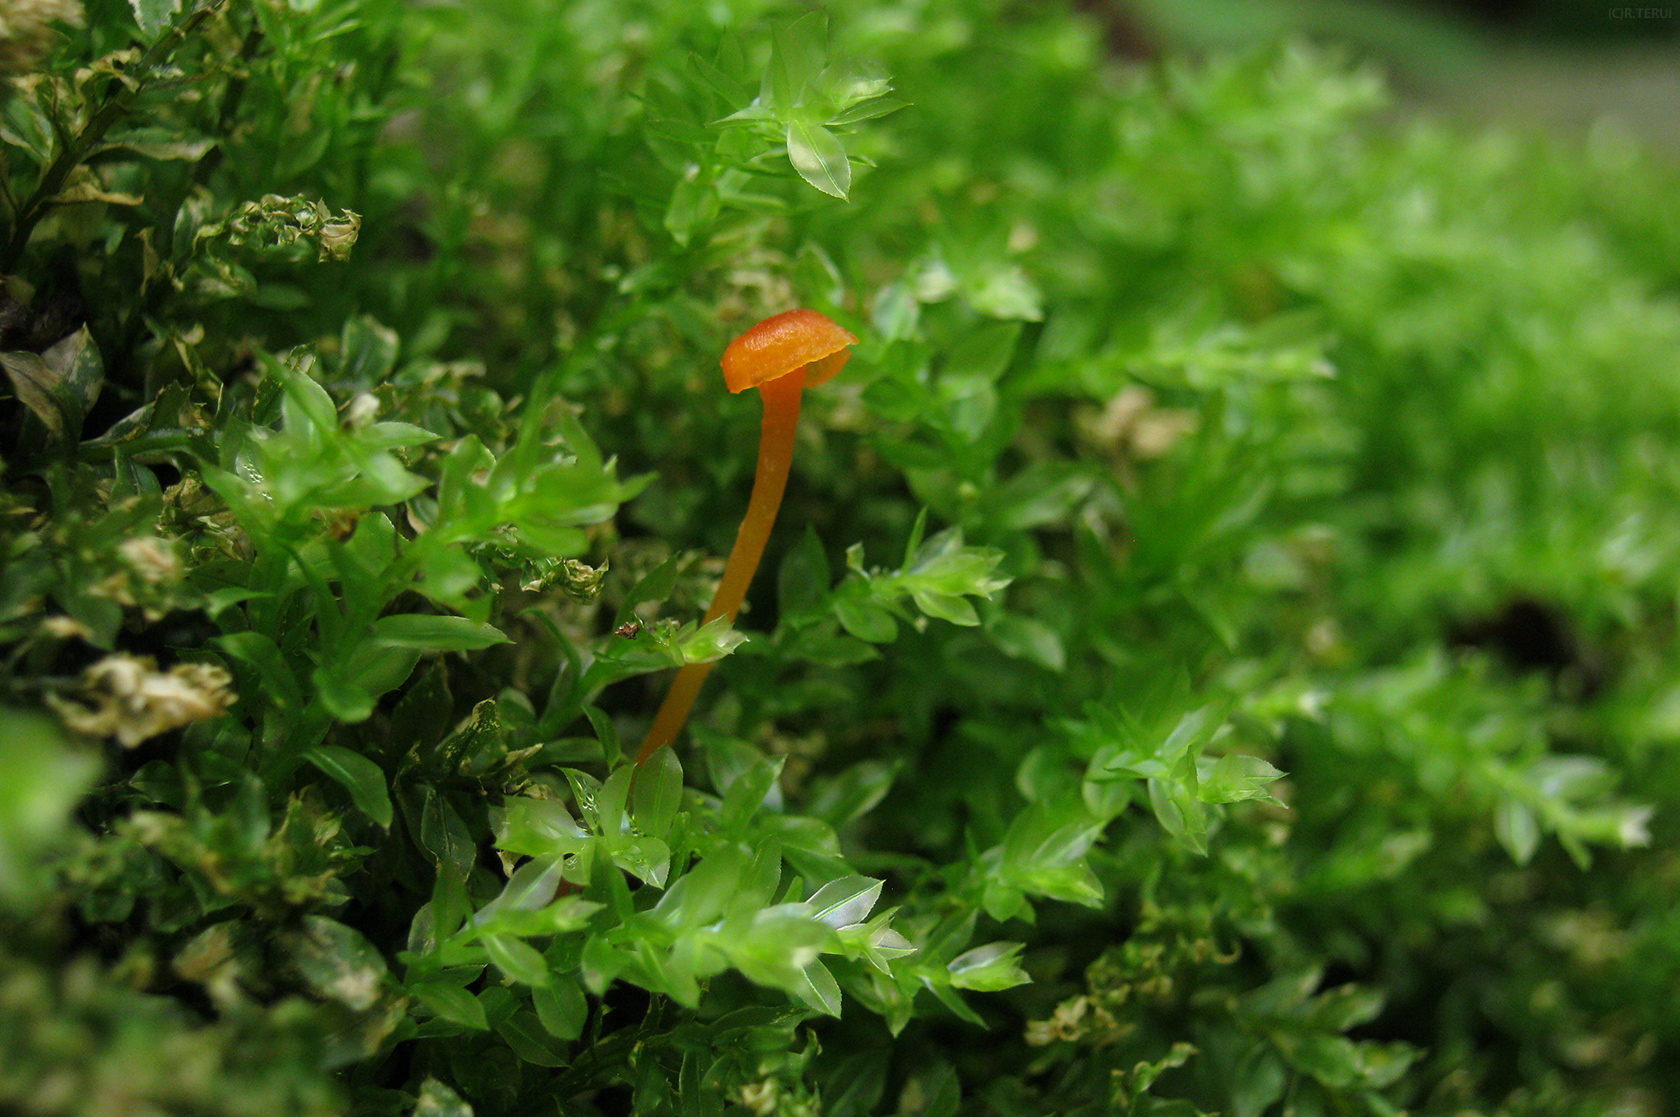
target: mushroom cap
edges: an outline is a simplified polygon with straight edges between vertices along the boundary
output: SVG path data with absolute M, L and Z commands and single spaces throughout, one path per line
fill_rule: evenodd
M 759 322 L 733 340 L 725 350 L 721 362 L 728 389 L 735 394 L 806 368 L 805 387 L 811 387 L 823 383 L 839 372 L 849 357 L 848 346 L 858 343 L 856 337 L 824 315 L 810 309 L 794 309 L 771 317 Z

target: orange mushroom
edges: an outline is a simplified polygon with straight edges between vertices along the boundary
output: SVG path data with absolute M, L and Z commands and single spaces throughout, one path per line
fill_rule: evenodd
M 837 374 L 850 356 L 848 347 L 859 340 L 821 313 L 799 308 L 760 321 L 729 344 L 721 361 L 727 388 L 734 394 L 758 386 L 764 406 L 759 454 L 749 503 L 716 594 L 701 623 L 736 617 L 762 556 L 784 493 L 790 467 L 804 387 L 818 386 Z M 715 661 L 681 667 L 635 759 L 638 766 L 678 735 L 707 676 L 715 665 Z

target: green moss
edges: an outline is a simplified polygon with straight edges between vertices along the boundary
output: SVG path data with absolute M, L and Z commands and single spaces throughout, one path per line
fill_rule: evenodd
M 186 4 L 95 2 L 32 76 L 5 86 L 0 242 L 11 247 L 0 324 L 0 684 L 7 772 L 0 802 L 0 1105 L 31 1113 L 1146 1114 L 1663 1112 L 1680 1026 L 1673 941 L 1674 600 L 1680 461 L 1677 171 L 1604 128 L 1582 145 L 1479 135 L 1389 116 L 1379 75 L 1304 45 L 1133 64 L 1108 57 L 1100 25 L 1057 4 L 840 2 L 819 16 L 768 3 Z M 717 357 L 752 321 L 799 304 L 828 313 L 861 339 L 844 374 L 809 395 L 783 515 L 737 630 L 700 626 L 753 473 L 756 402 L 724 392 Z M 675 665 L 720 658 L 685 738 L 637 776 L 627 762 Z

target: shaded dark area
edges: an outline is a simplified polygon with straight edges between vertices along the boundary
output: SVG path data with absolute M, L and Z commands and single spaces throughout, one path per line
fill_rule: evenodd
M 1457 624 L 1450 631 L 1450 640 L 1454 645 L 1483 648 L 1494 653 L 1515 670 L 1543 672 L 1572 697 L 1589 701 L 1604 685 L 1602 658 L 1587 653 L 1562 611 L 1535 598 L 1520 597 L 1511 600 L 1494 614 Z

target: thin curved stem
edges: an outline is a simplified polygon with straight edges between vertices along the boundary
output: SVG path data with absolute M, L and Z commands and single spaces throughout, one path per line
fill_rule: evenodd
M 759 386 L 764 406 L 759 453 L 749 505 L 729 557 L 717 592 L 705 615 L 703 624 L 725 616 L 733 623 L 761 559 L 777 515 L 788 479 L 806 372 L 802 369 Z M 679 670 L 634 761 L 638 766 L 678 736 L 705 680 L 717 661 L 688 664 Z

